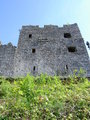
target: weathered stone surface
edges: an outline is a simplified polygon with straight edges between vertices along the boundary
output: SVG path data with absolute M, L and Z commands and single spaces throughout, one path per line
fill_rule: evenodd
M 14 59 L 15 51 L 16 47 L 14 45 L 13 47 L 11 43 L 7 44 L 9 45 L 1 45 L 0 48 L 0 76 L 13 76 L 13 71 L 14 73 L 13 69 L 14 71 Z
M 52 25 L 45 25 L 44 28 L 40 28 L 39 26 L 23 26 L 20 32 L 19 40 L 17 48 L 16 48 L 9 43 L 8 45 L 1 45 L 0 48 L 0 75 L 9 76 L 24 76 L 28 73 L 35 75 L 42 73 L 46 73 L 50 75 L 59 75 L 66 76 L 70 74 L 72 74 L 73 70 L 75 69 L 79 70 L 81 68 L 85 69 L 87 72 L 87 76 L 89 76 L 90 72 L 90 68 L 89 57 L 85 46 L 84 41 L 82 37 L 78 27 L 77 24 L 74 24 L 70 25 L 65 25 L 62 27 L 60 27 Z

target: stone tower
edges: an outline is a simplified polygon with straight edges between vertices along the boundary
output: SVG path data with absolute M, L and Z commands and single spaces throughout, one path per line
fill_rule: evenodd
M 78 69 L 82 68 L 87 71 L 87 76 L 89 76 L 90 72 L 90 68 L 89 57 L 85 46 L 84 41 L 82 37 L 78 27 L 77 24 L 74 24 L 70 25 L 64 25 L 63 27 L 59 27 L 54 25 L 46 25 L 42 28 L 41 28 L 38 26 L 23 26 L 20 32 L 20 34 L 17 48 L 13 46 L 9 45 L 8 55 L 6 52 L 3 51 L 7 51 L 6 49 L 8 49 L 8 46 L 5 47 L 5 50 L 4 50 L 3 46 L 1 47 L 0 45 L 0 73 L 1 75 L 10 76 L 24 76 L 28 73 L 30 73 L 34 75 L 38 75 L 42 73 L 46 73 L 53 76 L 53 75 L 57 75 L 66 76 L 70 74 L 72 74 L 75 69 L 80 70 Z M 3 59 L 4 59 L 5 62 L 3 64 Z M 10 59 L 8 62 L 7 59 Z M 3 54 L 5 57 L 3 58 Z M 2 70 L 3 68 L 3 72 Z

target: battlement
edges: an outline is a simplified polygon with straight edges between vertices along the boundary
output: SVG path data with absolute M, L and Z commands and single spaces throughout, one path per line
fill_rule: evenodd
M 16 48 L 16 46 L 15 46 L 10 42 L 7 44 L 1 44 L 0 47 L 15 47 Z
M 70 24 L 64 25 L 61 27 L 60 27 L 57 25 L 44 25 L 44 27 L 40 27 L 39 25 L 30 25 L 22 26 L 22 29 L 30 29 L 28 28 L 33 29 L 41 29 L 39 28 L 43 29 L 45 28 L 49 29 L 49 28 L 53 29 L 56 28 L 54 29 L 58 28 L 56 29 L 60 28 L 58 29 L 62 28 L 66 29 L 64 28 L 77 27 L 78 27 L 77 23 L 73 23 L 75 24 Z
M 30 73 L 33 75 L 39 75 L 42 73 L 46 73 L 53 76 L 54 75 L 68 76 L 68 75 L 72 74 L 75 69 L 79 70 L 81 68 L 85 69 L 87 72 L 87 77 L 90 73 L 90 68 L 89 57 L 85 46 L 84 41 L 81 34 L 77 24 L 75 23 L 76 24 L 66 25 L 62 26 L 64 27 L 60 27 L 56 25 L 44 25 L 44 27 L 39 27 L 38 25 L 34 26 L 31 25 L 27 26 L 22 26 L 22 30 L 21 28 L 20 33 L 18 44 L 17 48 L 10 43 L 9 43 L 6 45 L 0 45 L 0 75 L 9 76 L 24 76 L 28 73 Z

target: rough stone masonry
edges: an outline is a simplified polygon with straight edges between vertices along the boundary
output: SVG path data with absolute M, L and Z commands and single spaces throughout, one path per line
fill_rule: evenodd
M 42 28 L 41 28 L 38 26 L 22 26 L 22 30 L 21 28 L 20 33 L 18 44 L 17 47 L 13 46 L 10 42 L 6 45 L 0 45 L 0 76 L 15 77 L 24 76 L 28 73 L 30 73 L 33 75 L 39 75 L 42 73 L 46 73 L 52 76 L 54 75 L 58 75 L 65 76 L 72 74 L 75 69 L 80 70 L 78 69 L 83 68 L 87 72 L 86 76 L 90 76 L 90 68 L 89 57 L 85 46 L 84 41 L 82 37 L 77 24 L 75 23 L 76 24 L 66 25 L 62 26 L 64 27 L 60 27 L 53 25 L 46 25 Z

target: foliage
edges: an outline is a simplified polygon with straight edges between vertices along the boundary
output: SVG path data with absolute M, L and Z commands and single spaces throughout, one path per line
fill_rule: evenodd
M 0 78 L 0 120 L 89 120 L 90 116 L 90 95 L 89 97 L 90 91 L 90 82 L 85 77 L 81 77 L 81 72 L 77 77 L 76 72 L 73 74 L 74 75 L 69 77 L 65 80 L 61 80 L 59 76 L 54 76 L 52 77 L 45 74 L 46 75 L 42 74 L 40 76 L 36 76 L 36 77 L 28 75 L 24 78 L 20 79 L 14 79 L 12 83 L 4 78 Z

